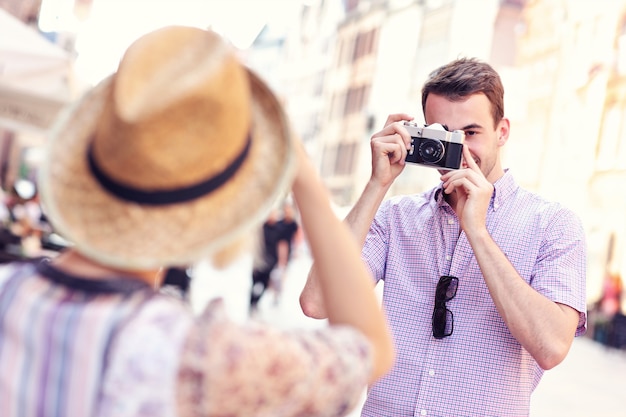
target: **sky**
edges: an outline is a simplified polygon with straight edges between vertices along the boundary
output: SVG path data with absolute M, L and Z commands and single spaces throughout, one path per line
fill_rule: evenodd
M 230 40 L 237 48 L 246 49 L 267 22 L 276 25 L 287 24 L 300 1 L 292 0 L 94 0 L 90 15 L 85 21 L 79 21 L 74 17 L 73 8 L 74 0 L 43 0 L 40 19 L 40 29 L 47 32 L 74 32 L 78 34 L 75 47 L 77 51 L 75 70 L 78 77 L 88 84 L 94 84 L 115 70 L 123 52 L 134 39 L 149 31 L 168 24 L 180 24 L 205 28 L 210 27 Z

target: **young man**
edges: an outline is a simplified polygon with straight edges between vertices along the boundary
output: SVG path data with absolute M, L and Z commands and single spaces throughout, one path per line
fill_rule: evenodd
M 509 138 L 510 124 L 503 110 L 503 87 L 497 73 L 488 65 L 474 59 L 459 59 L 434 71 L 423 88 L 422 102 L 426 124 L 439 123 L 451 131 L 459 129 L 465 132 L 462 167 L 457 170 L 441 171 L 441 183 L 427 192 L 383 200 L 393 181 L 402 172 L 411 139 L 403 123 L 413 118 L 406 114 L 390 114 L 383 129 L 371 137 L 372 173 L 363 193 L 346 219 L 362 249 L 362 255 L 377 281 L 384 280 L 383 305 L 390 321 L 398 355 L 396 364 L 388 375 L 370 388 L 362 416 L 391 416 L 438 415 L 522 416 L 529 414 L 530 396 L 545 370 L 554 367 L 565 358 L 575 335 L 583 334 L 586 324 L 585 281 L 586 253 L 584 233 L 579 219 L 567 209 L 520 188 L 509 171 L 501 166 L 500 149 Z M 315 264 L 300 299 L 304 314 L 320 318 L 326 315 L 324 304 L 319 296 Z

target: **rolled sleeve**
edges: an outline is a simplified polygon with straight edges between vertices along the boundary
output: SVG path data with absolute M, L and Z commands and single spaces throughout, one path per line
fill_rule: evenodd
M 578 217 L 569 210 L 561 208 L 557 211 L 548 224 L 545 239 L 540 250 L 540 255 L 535 270 L 532 285 L 538 292 L 555 302 L 570 306 L 579 312 L 579 321 L 575 336 L 583 335 L 586 329 L 586 242 L 583 227 Z

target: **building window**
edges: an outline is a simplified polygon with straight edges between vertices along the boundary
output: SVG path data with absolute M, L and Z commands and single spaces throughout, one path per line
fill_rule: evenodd
M 351 175 L 354 171 L 357 148 L 357 143 L 348 143 L 330 144 L 324 147 L 320 172 L 322 177 L 343 176 Z
M 345 10 L 346 12 L 350 12 L 357 9 L 359 4 L 359 0 L 344 0 L 345 8 Z
M 320 171 L 320 175 L 323 177 L 329 177 L 333 175 L 335 158 L 336 156 L 336 147 L 328 145 L 324 147 L 323 151 L 322 156 Z
M 369 92 L 370 86 L 359 86 L 357 87 L 351 87 L 347 92 L 345 99 L 344 115 L 347 115 L 361 112 L 365 106 Z
M 314 82 L 313 93 L 316 97 L 322 96 L 323 92 L 325 77 L 325 72 L 322 70 L 315 74 Z
M 329 119 L 332 120 L 341 117 L 345 114 L 346 102 L 346 92 L 334 92 L 331 99 L 330 112 Z
M 347 42 L 346 39 L 343 39 L 339 41 L 338 51 L 336 56 L 337 58 L 337 66 L 341 66 L 344 63 L 345 59 L 345 54 L 346 46 Z
M 357 145 L 356 143 L 340 143 L 337 148 L 335 166 L 335 175 L 339 176 L 346 175 L 350 175 L 353 171 L 354 164 Z
M 354 45 L 353 58 L 353 62 L 364 56 L 370 55 L 374 53 L 375 49 L 376 36 L 377 36 L 378 31 L 376 28 L 367 32 L 359 33 L 356 38 Z

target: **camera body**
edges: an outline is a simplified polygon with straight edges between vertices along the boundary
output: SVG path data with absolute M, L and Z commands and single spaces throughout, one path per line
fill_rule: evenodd
M 406 162 L 418 164 L 443 170 L 451 170 L 460 169 L 461 165 L 463 144 L 465 137 L 463 130 L 456 130 L 452 132 L 447 131 L 442 125 L 437 123 L 426 126 L 419 126 L 412 122 L 404 122 L 404 125 L 411 137 L 411 146 L 405 159 Z

